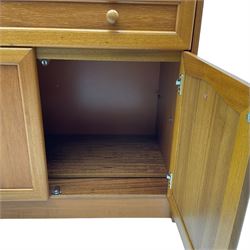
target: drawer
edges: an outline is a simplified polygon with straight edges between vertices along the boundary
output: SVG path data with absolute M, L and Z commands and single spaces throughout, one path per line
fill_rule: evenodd
M 175 29 L 178 5 L 172 5 L 134 4 L 125 4 L 89 3 L 55 3 L 51 2 L 47 3 L 43 2 L 30 3 L 32 2 L 18 3 L 6 2 L 2 4 L 2 15 L 1 22 L 2 26 L 13 27 L 32 27 L 55 28 L 69 28 L 90 29 L 123 30 L 136 30 L 167 31 L 174 31 Z M 108 23 L 106 15 L 109 10 L 116 10 L 119 16 L 117 20 L 114 24 Z
M 31 43 L 34 32 L 40 37 L 40 40 L 35 43 L 49 46 L 85 47 L 118 48 L 146 48 L 153 49 L 166 48 L 181 49 L 188 49 L 190 45 L 193 25 L 195 1 L 185 0 L 173 1 L 169 0 L 163 1 L 145 1 L 125 1 L 117 3 L 101 2 L 55 2 L 51 1 L 47 2 L 43 1 L 31 2 L 16 1 L 12 2 L 3 1 L 1 4 L 1 28 L 3 32 L 15 32 L 20 37 L 15 40 L 23 40 L 28 34 Z M 67 38 L 70 34 L 71 40 L 67 42 Z M 28 43 L 23 45 L 37 45 Z M 45 37 L 46 42 L 42 41 Z M 77 41 L 82 38 L 81 42 Z M 15 44 L 14 40 L 11 44 Z

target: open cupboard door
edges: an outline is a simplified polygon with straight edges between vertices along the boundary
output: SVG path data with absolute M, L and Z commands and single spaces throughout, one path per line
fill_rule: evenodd
M 171 186 L 168 191 L 168 195 L 173 217 L 176 222 L 186 249 L 231 249 L 234 229 L 236 225 L 236 217 L 239 210 L 239 204 L 249 158 L 249 88 L 241 81 L 206 63 L 191 53 L 184 52 L 182 56 L 181 71 L 177 102 L 170 172 L 172 176 Z

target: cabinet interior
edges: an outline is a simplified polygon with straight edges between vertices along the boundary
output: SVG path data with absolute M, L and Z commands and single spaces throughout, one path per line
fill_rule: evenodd
M 165 194 L 167 189 L 166 176 L 169 167 L 173 125 L 176 97 L 176 89 L 175 82 L 178 77 L 179 69 L 179 62 L 130 62 L 96 61 L 50 60 L 48 66 L 42 66 L 38 60 L 38 70 L 41 98 L 49 181 L 51 190 L 56 186 L 60 186 L 62 194 L 66 195 L 79 194 L 137 194 L 150 195 Z

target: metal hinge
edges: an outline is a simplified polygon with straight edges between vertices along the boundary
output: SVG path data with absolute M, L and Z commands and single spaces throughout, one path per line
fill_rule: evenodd
M 166 178 L 168 182 L 168 188 L 171 189 L 172 189 L 173 179 L 173 174 L 172 173 L 168 173 L 166 176 Z
M 182 74 L 181 73 L 179 77 L 176 81 L 176 85 L 178 90 L 178 95 L 180 95 L 181 97 L 182 93 L 183 83 L 184 79 L 184 75 Z
M 250 111 L 247 115 L 247 122 L 250 123 Z

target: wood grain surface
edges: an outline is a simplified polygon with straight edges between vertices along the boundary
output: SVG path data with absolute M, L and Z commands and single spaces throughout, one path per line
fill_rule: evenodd
M 170 211 L 168 202 L 165 195 L 93 195 L 91 196 L 85 195 L 71 197 L 66 196 L 55 198 L 51 198 L 47 201 L 39 202 L 3 202 L 1 205 L 0 218 L 115 218 L 113 217 L 122 218 L 135 217 L 143 218 L 147 217 L 152 218 L 152 217 L 165 218 L 170 216 Z
M 204 247 L 209 248 L 213 248 L 213 241 L 216 236 L 216 230 L 220 215 L 219 211 L 222 205 L 231 158 L 239 116 L 236 112 L 226 106 L 222 98 L 216 95 L 215 91 L 208 85 L 204 82 L 186 76 L 185 84 L 189 89 L 184 98 L 183 108 L 183 116 L 181 132 L 181 140 L 177 162 L 177 171 L 175 171 L 174 196 L 185 222 L 186 227 L 187 227 L 194 246 L 198 249 Z M 199 220 L 189 219 L 190 214 L 202 218 Z M 185 189 L 185 194 L 181 191 Z M 200 220 L 204 221 L 202 224 Z
M 43 2 L 1 2 L 1 27 L 30 27 L 53 28 L 95 29 L 118 30 L 128 30 L 167 31 L 175 31 L 177 12 L 177 5 L 152 5 L 105 3 L 87 3 Z M 119 18 L 114 25 L 109 24 L 106 19 L 106 12 L 111 9 L 115 9 L 119 14 Z
M 62 48 L 79 48 L 132 49 L 175 50 L 185 50 L 191 47 L 196 0 L 183 0 L 179 1 L 155 1 L 150 3 L 132 4 L 118 3 L 114 4 L 102 3 L 70 3 L 50 2 L 46 3 L 42 2 L 1 2 L 1 14 L 2 24 L 0 28 L 1 41 L 1 45 L 6 46 L 20 46 Z M 118 6 L 117 9 L 121 9 L 121 16 L 116 25 L 107 25 L 104 17 L 102 20 L 103 5 L 105 10 L 110 6 Z M 61 9 L 54 16 L 54 9 Z M 82 9 L 87 12 L 85 16 L 80 10 Z M 54 8 L 46 9 L 50 5 L 56 6 Z M 84 5 L 92 7 L 85 10 Z M 35 6 L 42 6 L 34 11 Z M 62 6 L 69 6 L 66 11 Z M 23 8 L 23 6 L 31 6 L 28 8 Z
M 246 82 L 233 76 L 226 72 L 208 63 L 201 59 L 197 60 L 197 57 L 193 54 L 188 52 L 183 54 L 184 60 L 184 64 L 185 72 L 195 78 L 202 79 L 210 84 L 215 91 L 224 98 L 225 102 L 236 111 L 240 113 L 244 111 L 249 105 L 249 84 Z
M 51 136 L 47 138 L 46 148 L 47 152 L 48 170 L 50 178 L 69 178 L 92 177 L 165 177 L 167 169 L 162 157 L 156 138 L 144 136 L 101 136 Z
M 83 178 L 79 179 L 49 179 L 50 188 L 51 192 L 55 186 L 60 186 L 61 191 L 61 195 L 103 195 L 126 195 L 130 194 L 143 195 L 162 195 L 166 194 L 167 190 L 167 183 L 166 178 Z
M 0 125 L 1 133 L 1 139 L 0 164 L 1 168 L 0 181 L 0 189 L 32 188 L 32 180 L 29 162 L 29 153 L 25 127 L 24 112 L 22 102 L 22 96 L 20 86 L 20 81 L 18 75 L 18 71 L 17 66 L 1 65 L 0 72 L 0 87 L 1 127 Z
M 181 51 L 170 51 L 148 50 L 123 50 L 101 49 L 88 49 L 66 48 L 36 48 L 36 54 L 38 59 L 46 59 L 69 60 L 82 60 L 87 61 L 85 60 L 96 61 L 121 61 L 126 62 L 130 61 L 141 62 L 179 62 L 181 57 Z
M 183 0 L 117 0 L 114 2 L 121 3 L 131 3 L 150 4 L 167 4 L 165 3 L 172 4 L 177 4 L 181 2 Z M 63 2 L 72 2 L 91 3 L 109 3 L 113 1 L 108 0 L 65 0 Z M 34 0 L 2 0 L 2 2 L 34 2 Z M 35 2 L 61 2 L 63 1 L 61 0 L 35 0 Z
M 192 43 L 191 52 L 195 54 L 199 53 L 198 52 L 200 36 L 201 27 L 202 21 L 202 17 L 204 4 L 204 0 L 198 0 L 196 4 L 196 9 L 195 13 L 194 26 L 193 32 Z
M 241 194 L 239 206 L 236 218 L 235 219 L 229 247 L 229 249 L 237 249 L 237 247 L 240 237 L 247 209 L 250 195 L 250 161 L 248 164 L 247 174 L 246 172 L 244 183 Z
M 178 209 L 180 218 L 176 218 L 182 233 L 186 231 L 194 249 L 228 249 L 233 232 L 237 214 L 241 209 L 239 205 L 249 157 L 249 125 L 245 117 L 249 111 L 249 89 L 244 82 L 235 78 L 189 53 L 184 53 L 181 71 L 184 75 L 184 87 L 182 95 L 178 96 L 177 107 L 178 120 L 175 126 L 175 131 L 170 170 L 174 175 L 173 189 L 168 191 L 168 195 L 172 195 Z
M 160 75 L 159 80 L 160 85 L 159 88 L 159 95 L 158 108 L 157 121 L 158 137 L 162 154 L 167 166 L 170 167 L 170 159 L 172 142 L 173 134 L 173 128 L 175 117 L 176 100 L 177 92 L 177 88 L 175 83 L 179 76 L 179 67 L 180 67 L 179 63 L 161 63 Z
M 34 51 L 32 49 L 6 48 L 0 48 L 0 71 L 1 75 L 0 80 L 0 120 L 0 139 L 1 143 L 0 152 L 0 200 L 46 200 L 48 197 L 48 184 L 43 132 L 42 123 L 38 82 Z

